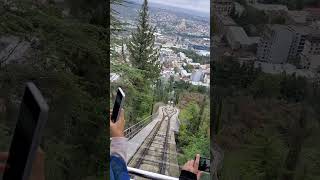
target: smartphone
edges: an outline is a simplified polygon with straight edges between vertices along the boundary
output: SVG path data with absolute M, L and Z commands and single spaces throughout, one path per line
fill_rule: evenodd
M 6 168 L 3 175 L 3 180 L 28 180 L 32 169 L 32 165 L 41 139 L 41 133 L 44 127 L 47 120 L 48 112 L 49 108 L 43 97 L 40 92 L 34 84 L 29 82 L 26 86 L 22 101 L 20 106 L 20 110 L 14 133 L 9 152 L 9 156 L 6 164 Z
M 125 96 L 125 94 L 121 88 L 119 87 L 117 91 L 117 93 L 114 105 L 111 116 L 111 120 L 113 123 L 117 122 L 119 117 L 121 108 L 122 108 Z
M 210 174 L 210 159 L 204 157 L 200 157 L 198 170 L 206 172 L 209 172 Z

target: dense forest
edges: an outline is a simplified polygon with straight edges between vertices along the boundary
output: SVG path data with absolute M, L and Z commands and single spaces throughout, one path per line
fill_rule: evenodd
M 108 58 L 109 54 L 108 41 L 109 32 L 105 15 L 107 10 L 105 1 L 68 0 L 63 4 L 57 4 L 52 1 L 12 1 L 0 1 L 0 38 L 7 38 L 18 39 L 17 47 L 26 43 L 27 50 L 24 54 L 14 48 L 10 49 L 9 55 L 3 57 L 0 61 L 0 121 L 1 151 L 7 151 L 9 147 L 26 81 L 33 81 L 43 94 L 50 107 L 49 118 L 45 128 L 41 145 L 45 153 L 46 158 L 45 163 L 46 179 L 50 180 L 79 179 L 105 179 L 107 174 L 108 130 L 100 127 L 107 127 L 106 122 L 107 92 L 108 86 L 106 76 L 108 68 Z M 14 63 L 6 63 L 14 55 L 18 61 Z
M 213 91 L 214 97 L 212 101 L 214 104 L 212 121 L 214 129 L 214 133 L 213 140 L 224 150 L 224 158 L 218 167 L 218 177 L 222 180 L 245 179 L 255 179 L 312 180 L 320 179 L 320 147 L 318 141 L 320 134 L 319 118 L 320 116 L 320 87 L 318 83 L 295 75 L 282 74 L 276 75 L 265 74 L 258 69 L 254 68 L 252 64 L 240 64 L 231 58 L 225 58 L 223 61 L 215 62 L 213 79 L 214 87 Z
M 180 165 L 182 165 L 189 160 L 194 158 L 195 154 L 199 153 L 204 157 L 210 158 L 210 133 L 209 135 L 210 127 L 210 103 L 209 92 L 207 88 L 194 86 L 192 85 L 186 85 L 190 87 L 186 88 L 180 89 L 178 102 L 177 106 L 180 110 L 179 119 L 181 123 L 179 133 L 177 138 L 179 154 L 178 159 Z M 177 89 L 179 92 L 179 85 Z

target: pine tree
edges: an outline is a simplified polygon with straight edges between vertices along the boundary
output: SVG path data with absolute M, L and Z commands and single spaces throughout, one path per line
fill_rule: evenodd
M 134 67 L 145 71 L 145 77 L 150 80 L 154 80 L 158 78 L 160 73 L 160 65 L 158 60 L 159 56 L 159 49 L 155 48 L 155 27 L 149 24 L 148 0 L 144 0 L 144 2 L 139 13 L 137 29 L 136 31 L 132 33 L 132 39 L 128 44 L 128 48 L 130 55 L 130 60 L 133 66 Z

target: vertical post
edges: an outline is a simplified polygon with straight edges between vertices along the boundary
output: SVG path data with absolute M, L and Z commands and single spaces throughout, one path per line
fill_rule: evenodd
M 153 113 L 154 104 L 155 98 L 155 90 L 156 86 L 154 83 L 153 87 L 153 91 L 152 104 L 150 115 L 154 114 Z M 157 81 L 158 83 L 158 80 Z

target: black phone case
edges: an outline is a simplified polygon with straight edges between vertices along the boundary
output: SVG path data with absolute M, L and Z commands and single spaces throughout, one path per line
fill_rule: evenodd
M 38 89 L 32 82 L 28 82 L 26 85 L 26 90 L 27 88 L 31 92 L 32 96 L 40 109 L 39 115 L 32 142 L 30 151 L 26 162 L 24 171 L 21 180 L 29 180 L 29 176 L 31 175 L 32 165 L 34 159 L 41 139 L 42 132 L 45 126 L 48 116 L 49 107 L 45 101 L 41 93 Z M 3 180 L 9 180 L 4 177 L 3 176 Z M 9 179 L 12 180 L 14 179 Z

